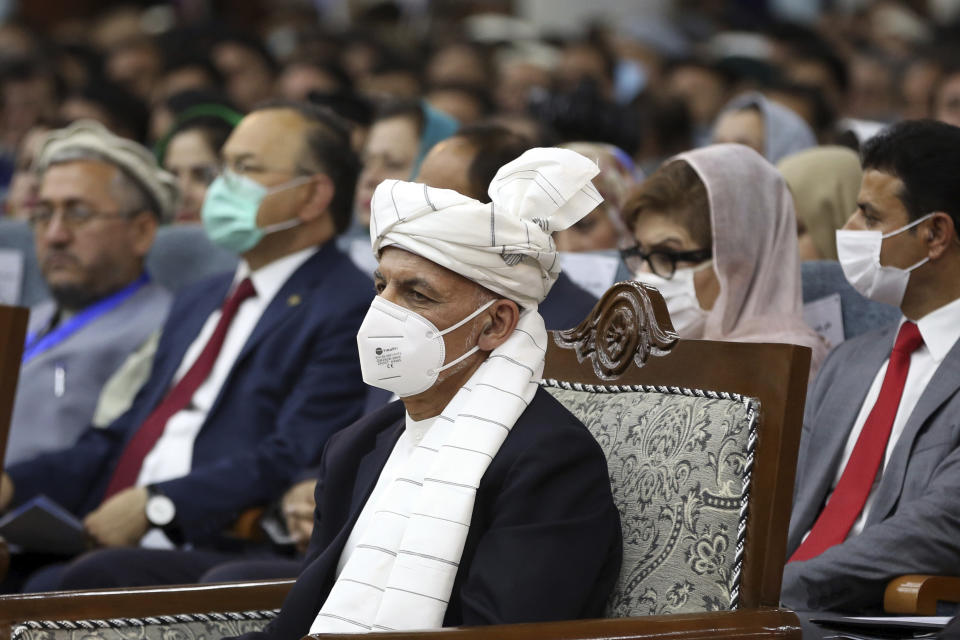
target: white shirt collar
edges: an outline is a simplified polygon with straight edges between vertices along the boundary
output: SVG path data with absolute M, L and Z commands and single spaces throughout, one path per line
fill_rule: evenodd
M 918 328 L 926 346 L 934 360 L 938 363 L 942 361 L 960 337 L 960 298 L 951 302 L 929 313 L 916 321 Z M 901 325 L 907 319 L 901 318 Z
M 264 304 L 268 304 L 298 268 L 320 249 L 317 247 L 310 247 L 278 259 L 252 272 L 246 261 L 241 259 L 236 271 L 232 287 L 236 286 L 245 278 L 249 276 L 257 293 L 257 298 Z
M 436 416 L 419 421 L 414 421 L 408 412 L 405 414 L 406 430 L 413 439 L 418 442 L 425 436 L 435 422 L 438 416 Z

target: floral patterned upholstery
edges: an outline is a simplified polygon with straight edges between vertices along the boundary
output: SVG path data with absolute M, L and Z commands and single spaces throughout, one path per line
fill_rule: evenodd
M 261 630 L 277 615 L 278 610 L 268 610 L 232 613 L 188 614 L 142 618 L 128 618 L 104 620 L 62 621 L 36 621 L 26 622 L 14 627 L 10 640 L 216 640 Z
M 580 385 L 547 380 L 543 386 L 587 426 L 606 454 L 614 500 L 620 513 L 624 542 L 622 571 L 607 606 L 607 617 L 618 617 L 737 609 L 748 496 L 759 405 L 757 400 L 736 395 L 662 387 Z

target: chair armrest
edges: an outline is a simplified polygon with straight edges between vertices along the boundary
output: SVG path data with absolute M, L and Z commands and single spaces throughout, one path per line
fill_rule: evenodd
M 937 615 L 937 606 L 938 602 L 960 603 L 960 577 L 929 575 L 905 575 L 894 579 L 888 583 L 884 597 L 884 611 L 889 614 L 910 615 Z
M 0 637 L 8 637 L 13 625 L 28 620 L 75 620 L 126 617 L 141 617 L 187 613 L 236 612 L 279 608 L 294 580 L 265 580 L 247 582 L 118 589 L 110 589 L 5 595 L 0 596 Z
M 365 633 L 365 640 L 486 640 L 493 638 L 500 640 L 647 640 L 669 638 L 673 640 L 703 640 L 724 638 L 779 639 L 801 640 L 801 630 L 799 619 L 791 610 L 761 608 L 732 611 L 666 615 L 630 618 L 606 619 L 452 628 L 410 633 Z M 320 634 L 306 636 L 303 640 L 356 640 L 356 634 Z

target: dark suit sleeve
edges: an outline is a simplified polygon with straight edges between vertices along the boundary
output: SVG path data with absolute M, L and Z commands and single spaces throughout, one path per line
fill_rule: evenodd
M 621 541 L 619 517 L 613 504 L 605 459 L 600 448 L 587 431 L 563 429 L 562 436 L 547 439 L 527 448 L 512 466 L 492 507 L 490 525 L 480 540 L 468 574 L 459 593 L 464 626 L 569 619 L 600 616 L 619 570 L 621 554 Z
M 14 484 L 15 493 L 12 506 L 16 506 L 40 494 L 45 494 L 65 508 L 79 516 L 84 515 L 81 511 L 95 485 L 100 478 L 101 471 L 120 443 L 124 432 L 122 424 L 115 423 L 111 428 L 88 428 L 74 445 L 67 449 L 48 453 L 12 466 L 7 470 Z
M 960 494 L 960 446 L 939 463 L 922 498 L 900 505 L 889 518 L 868 527 L 860 534 L 810 560 L 786 564 L 781 600 L 790 607 L 806 610 L 834 609 L 855 611 L 881 608 L 885 586 L 890 579 L 903 574 L 955 572 L 960 563 L 960 511 L 957 507 L 957 498 Z
M 308 364 L 278 409 L 275 425 L 270 434 L 255 446 L 244 448 L 197 469 L 181 478 L 157 484 L 159 488 L 174 501 L 177 509 L 177 520 L 186 540 L 196 543 L 214 537 L 231 524 L 244 509 L 269 503 L 290 486 L 300 471 L 313 462 L 330 435 L 360 417 L 365 395 L 356 354 L 356 331 L 362 312 L 357 309 L 338 313 L 337 321 L 326 326 L 317 335 Z

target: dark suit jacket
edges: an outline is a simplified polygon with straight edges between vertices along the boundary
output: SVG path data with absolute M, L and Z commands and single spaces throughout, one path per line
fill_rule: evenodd
M 481 480 L 461 561 L 443 626 L 473 625 L 599 617 L 619 571 L 621 552 L 619 517 L 613 504 L 604 454 L 585 427 L 549 394 L 539 389 L 531 404 L 519 418 Z M 261 633 L 250 634 L 248 640 L 295 640 L 306 634 L 335 580 L 336 567 L 344 545 L 391 452 L 405 425 L 403 403 L 394 402 L 332 437 L 324 451 L 316 493 L 317 507 L 313 537 L 302 571 L 278 618 Z
M 578 285 L 562 271 L 547 296 L 539 306 L 538 311 L 543 316 L 547 330 L 562 330 L 575 328 L 589 315 L 598 300 L 589 292 Z
M 781 601 L 801 611 L 831 609 L 855 612 L 881 609 L 885 584 L 895 576 L 914 573 L 955 573 L 960 564 L 960 392 L 960 343 L 955 344 L 944 358 L 908 419 L 884 469 L 863 532 L 809 560 L 786 564 Z M 877 330 L 842 343 L 828 356 L 808 396 L 798 461 L 794 498 L 787 548 L 789 558 L 820 513 L 840 463 L 845 444 L 877 371 L 891 352 L 898 326 Z
M 195 441 L 190 474 L 158 485 L 176 504 L 178 524 L 188 542 L 216 545 L 217 535 L 248 507 L 265 504 L 282 494 L 301 469 L 318 460 L 327 437 L 360 417 L 365 395 L 357 355 L 356 334 L 373 294 L 372 284 L 331 241 L 306 261 L 286 282 L 264 312 L 228 376 Z M 224 274 L 186 288 L 176 297 L 165 325 L 148 381 L 139 391 L 130 409 L 106 429 L 88 428 L 73 448 L 44 455 L 10 467 L 17 504 L 43 492 L 80 517 L 98 507 L 125 444 L 166 394 L 185 353 L 212 312 L 222 306 L 234 274 Z

